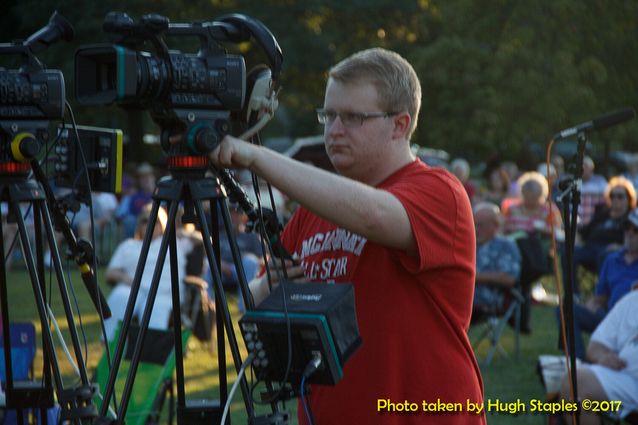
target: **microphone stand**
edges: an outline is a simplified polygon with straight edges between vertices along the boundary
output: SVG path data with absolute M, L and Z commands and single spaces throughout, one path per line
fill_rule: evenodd
M 574 402 L 578 402 L 578 394 L 577 371 L 575 348 L 574 315 L 574 291 L 573 284 L 574 280 L 573 256 L 577 227 L 578 207 L 580 203 L 582 181 L 584 152 L 587 140 L 585 131 L 579 131 L 577 135 L 576 171 L 573 179 L 557 199 L 562 206 L 561 210 L 564 224 L 565 234 L 565 263 L 568 267 L 565 271 L 564 293 L 562 306 L 567 343 L 566 350 L 569 356 Z M 576 425 L 580 424 L 580 414 L 578 409 L 575 413 L 576 417 Z

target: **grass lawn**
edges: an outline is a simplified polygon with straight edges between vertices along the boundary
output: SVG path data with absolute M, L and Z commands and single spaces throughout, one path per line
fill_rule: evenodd
M 501 341 L 506 350 L 512 355 L 508 358 L 496 355 L 490 366 L 482 369 L 486 400 L 512 402 L 518 399 L 528 405 L 531 399 L 544 400 L 544 394 L 536 370 L 536 361 L 539 354 L 558 353 L 556 348 L 557 334 L 554 318 L 553 307 L 536 305 L 532 312 L 533 333 L 529 336 L 521 335 L 521 353 L 518 360 L 513 357 L 514 336 L 511 329 L 506 329 Z M 187 399 L 218 399 L 218 377 L 217 358 L 210 344 L 203 344 L 191 337 L 188 345 L 185 366 Z M 80 340 L 87 353 L 86 362 L 90 377 L 103 351 L 99 330 L 98 317 L 78 274 L 74 271 L 70 273 L 73 290 L 68 293 L 75 293 L 81 315 L 74 311 L 77 324 L 80 315 L 84 334 L 80 333 Z M 17 267 L 8 274 L 8 296 L 11 321 L 33 321 L 39 334 L 41 330 L 30 281 L 24 269 Z M 509 424 L 514 421 L 525 424 L 542 424 L 546 420 L 543 415 L 525 413 L 515 417 L 508 414 L 490 412 L 488 416 L 488 424 Z M 56 338 L 57 356 L 66 386 L 70 386 L 78 381 Z M 52 291 L 52 307 L 69 345 L 70 340 L 58 290 Z M 231 409 L 233 423 L 247 423 L 241 391 L 237 391 Z M 227 348 L 228 375 L 229 385 L 235 380 L 235 374 L 231 354 Z M 36 376 L 41 376 L 42 353 L 40 340 L 38 340 L 38 354 L 36 360 Z M 235 296 L 229 295 L 231 313 L 236 321 L 239 317 Z M 478 348 L 479 358 L 487 352 L 487 343 Z M 292 401 L 287 407 L 296 416 L 296 402 Z M 235 332 L 241 345 L 242 356 L 246 355 L 239 332 Z M 477 330 L 471 329 L 469 334 L 474 335 Z M 266 409 L 262 407 L 261 412 L 266 413 Z

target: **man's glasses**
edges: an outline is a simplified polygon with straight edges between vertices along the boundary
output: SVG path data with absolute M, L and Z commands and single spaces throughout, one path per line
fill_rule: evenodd
M 396 115 L 396 112 L 376 112 L 368 113 L 346 112 L 337 113 L 336 111 L 323 109 L 316 109 L 318 122 L 324 125 L 331 125 L 338 116 L 343 125 L 347 128 L 354 128 L 361 127 L 366 120 L 377 118 L 385 118 Z

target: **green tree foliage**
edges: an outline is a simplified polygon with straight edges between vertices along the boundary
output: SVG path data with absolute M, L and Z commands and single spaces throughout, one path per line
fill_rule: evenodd
M 281 107 L 276 120 L 267 128 L 266 135 L 296 137 L 320 133 L 313 110 L 322 104 L 327 69 L 334 63 L 359 49 L 380 46 L 396 50 L 414 63 L 423 85 L 423 108 L 414 142 L 428 147 L 443 148 L 454 154 L 483 159 L 496 153 L 503 157 L 515 158 L 527 142 L 537 142 L 544 146 L 555 131 L 621 107 L 636 105 L 638 56 L 638 3 L 634 1 L 570 0 L 543 1 L 499 0 L 484 2 L 469 0 L 263 0 L 258 2 L 246 0 L 106 0 L 101 2 L 30 0 L 19 2 L 9 0 L 0 21 L 0 34 L 4 40 L 26 36 L 41 27 L 56 7 L 73 23 L 77 35 L 71 44 L 59 43 L 40 55 L 44 62 L 65 72 L 68 96 L 80 121 L 89 124 L 122 127 L 137 139 L 144 132 L 157 132 L 146 113 L 129 114 L 116 107 L 82 108 L 75 102 L 73 92 L 73 52 L 81 44 L 104 42 L 106 38 L 101 29 L 104 16 L 111 10 L 125 11 L 135 19 L 146 13 L 161 13 L 175 22 L 212 19 L 231 12 L 245 13 L 264 22 L 277 38 L 284 52 L 284 68 L 281 78 Z M 613 146 L 635 150 L 634 135 L 638 126 L 633 123 L 604 132 L 602 137 L 613 142 Z M 265 58 L 255 43 L 227 47 L 245 55 L 249 64 L 264 62 Z

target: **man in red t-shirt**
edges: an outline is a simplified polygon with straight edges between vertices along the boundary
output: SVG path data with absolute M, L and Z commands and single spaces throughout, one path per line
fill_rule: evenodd
M 454 424 L 485 424 L 485 415 L 468 412 L 468 403 L 475 403 L 482 408 L 483 392 L 480 372 L 466 334 L 470 322 L 475 274 L 475 236 L 470 204 L 463 187 L 455 177 L 443 169 L 428 167 L 411 153 L 409 141 L 415 129 L 421 100 L 420 83 L 411 65 L 396 53 L 377 48 L 359 52 L 331 68 L 323 108 L 318 110 L 318 121 L 323 124 L 326 151 L 338 175 L 298 162 L 265 148 L 227 136 L 210 157 L 217 166 L 247 168 L 266 179 L 301 205 L 285 229 L 282 238 L 288 251 L 297 255 L 302 263 L 289 272 L 302 271 L 307 280 L 354 283 L 357 314 L 363 344 L 345 366 L 343 379 L 335 386 L 312 386 L 309 400 L 317 424 L 356 423 L 392 424 L 421 423 Z M 252 283 L 251 289 L 257 303 L 267 295 L 269 289 L 263 279 Z M 299 407 L 299 423 L 307 423 L 304 411 Z M 407 406 L 417 411 L 403 412 Z

